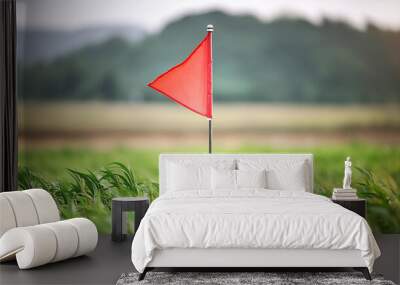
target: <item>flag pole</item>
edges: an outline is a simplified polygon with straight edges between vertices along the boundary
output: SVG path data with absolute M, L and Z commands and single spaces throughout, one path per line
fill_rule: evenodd
M 209 24 L 208 26 L 207 24 L 207 32 L 211 33 L 210 34 L 210 45 L 211 65 L 211 108 L 211 114 L 213 114 L 213 63 L 212 44 L 212 36 L 214 29 L 213 25 Z M 209 154 L 213 153 L 212 152 L 212 118 L 209 118 L 208 121 L 208 128 L 209 144 L 208 142 L 209 148 Z

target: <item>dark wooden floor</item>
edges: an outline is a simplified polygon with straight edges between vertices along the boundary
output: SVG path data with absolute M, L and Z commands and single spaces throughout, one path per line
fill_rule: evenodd
M 29 284 L 109 284 L 115 284 L 122 273 L 135 271 L 130 258 L 131 246 L 131 239 L 118 243 L 112 242 L 110 236 L 101 234 L 96 250 L 87 256 L 83 256 L 27 270 L 19 270 L 17 266 L 16 262 L 0 263 L 0 285 Z
M 397 284 L 400 284 L 400 234 L 393 234 L 391 235 L 375 235 L 376 239 L 381 251 L 381 257 L 377 259 L 374 266 L 374 270 L 378 273 L 383 274 L 386 279 L 391 280 Z
M 111 237 L 103 235 L 99 237 L 99 242 L 96 250 L 87 256 L 80 257 L 28 270 L 19 270 L 15 262 L 11 262 L 0 264 L 0 285 L 27 284 L 115 284 L 121 274 L 125 272 L 133 272 L 134 268 L 131 262 L 130 255 L 131 238 L 123 242 L 117 243 L 111 241 Z M 382 257 L 377 260 L 374 268 L 376 273 L 380 273 L 384 275 L 386 279 L 392 280 L 396 283 L 400 283 L 400 235 L 386 235 L 376 237 L 382 252 Z

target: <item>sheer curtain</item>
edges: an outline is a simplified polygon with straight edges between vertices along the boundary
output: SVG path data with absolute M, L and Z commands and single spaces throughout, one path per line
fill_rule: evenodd
M 0 117 L 0 129 L 1 133 L 0 152 L 0 191 L 13 191 L 17 189 L 17 133 L 16 94 L 16 4 L 15 0 L 1 0 L 0 3 Z

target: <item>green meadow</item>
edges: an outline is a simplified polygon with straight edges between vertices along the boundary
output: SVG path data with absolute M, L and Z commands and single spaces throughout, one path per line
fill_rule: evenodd
M 153 200 L 158 194 L 158 157 L 160 153 L 207 153 L 207 120 L 173 104 L 149 104 L 90 102 L 47 103 L 25 103 L 20 105 L 19 129 L 20 133 L 20 188 L 41 187 L 50 191 L 58 201 L 63 217 L 86 216 L 94 220 L 101 232 L 110 232 L 110 202 L 113 196 L 130 195 L 147 195 Z M 359 191 L 359 196 L 368 199 L 368 219 L 374 230 L 387 233 L 400 233 L 400 105 L 356 105 L 242 104 L 216 104 L 214 123 L 214 153 L 312 153 L 314 157 L 314 188 L 316 193 L 329 196 L 333 188 L 342 186 L 345 156 L 351 156 L 353 161 L 353 184 Z
M 75 206 L 78 210 L 66 210 L 63 216 L 68 217 L 81 215 L 88 216 L 94 220 L 102 232 L 110 232 L 110 200 L 112 196 L 125 195 L 149 195 L 153 198 L 157 196 L 158 168 L 158 157 L 160 153 L 201 153 L 207 150 L 199 147 L 179 148 L 139 149 L 123 147 L 118 147 L 110 149 L 75 148 L 53 149 L 33 149 L 20 152 L 20 166 L 27 169 L 44 181 L 36 185 L 27 185 L 37 187 L 43 185 L 54 190 L 49 191 L 62 192 L 64 199 L 58 202 L 71 209 L 71 200 L 64 198 L 69 191 L 88 193 L 90 198 L 81 203 L 81 210 L 78 202 Z M 288 147 L 284 148 L 261 146 L 245 146 L 237 148 L 216 148 L 215 153 L 314 153 L 314 192 L 330 197 L 332 188 L 341 186 L 343 175 L 343 163 L 346 155 L 352 156 L 354 170 L 353 185 L 358 188 L 360 196 L 368 199 L 368 220 L 374 230 L 387 233 L 400 233 L 400 146 L 386 146 L 361 143 L 340 145 L 329 145 L 309 147 Z M 103 179 L 104 170 L 112 167 L 112 162 L 118 162 L 129 168 L 136 180 L 143 184 L 143 192 L 137 191 L 138 186 L 122 186 L 104 187 Z M 71 170 L 80 172 L 78 176 L 71 174 Z M 150 189 L 146 189 L 146 185 L 151 185 Z M 85 173 L 92 176 L 87 178 Z M 102 197 L 98 201 L 95 197 Z
M 206 153 L 207 149 L 199 147 L 162 148 L 154 149 L 142 149 L 122 147 L 117 147 L 110 149 L 76 148 L 51 149 L 34 149 L 20 152 L 20 165 L 29 167 L 33 171 L 37 172 L 46 178 L 52 180 L 62 180 L 67 179 L 66 169 L 88 170 L 101 168 L 115 161 L 123 163 L 132 167 L 138 176 L 156 181 L 158 180 L 158 157 L 160 153 Z M 346 156 L 352 156 L 353 165 L 371 170 L 382 175 L 392 175 L 400 183 L 400 146 L 389 145 L 385 146 L 359 143 L 354 143 L 343 145 L 328 145 L 308 147 L 289 147 L 283 148 L 263 146 L 245 146 L 237 148 L 215 149 L 214 153 L 312 153 L 314 157 L 314 167 L 316 188 L 328 192 L 334 187 L 340 186 L 343 175 L 343 163 Z

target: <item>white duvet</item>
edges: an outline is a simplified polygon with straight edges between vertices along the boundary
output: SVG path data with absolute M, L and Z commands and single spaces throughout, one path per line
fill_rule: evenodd
M 132 246 L 132 261 L 136 269 L 141 273 L 151 260 L 155 249 L 176 248 L 259 248 L 322 249 L 359 249 L 367 267 L 372 271 L 374 260 L 380 255 L 380 251 L 365 219 L 354 213 L 332 202 L 326 197 L 305 192 L 250 189 L 230 192 L 220 191 L 216 193 L 193 191 L 185 191 L 168 193 L 163 195 L 154 201 L 142 221 L 134 238 Z

